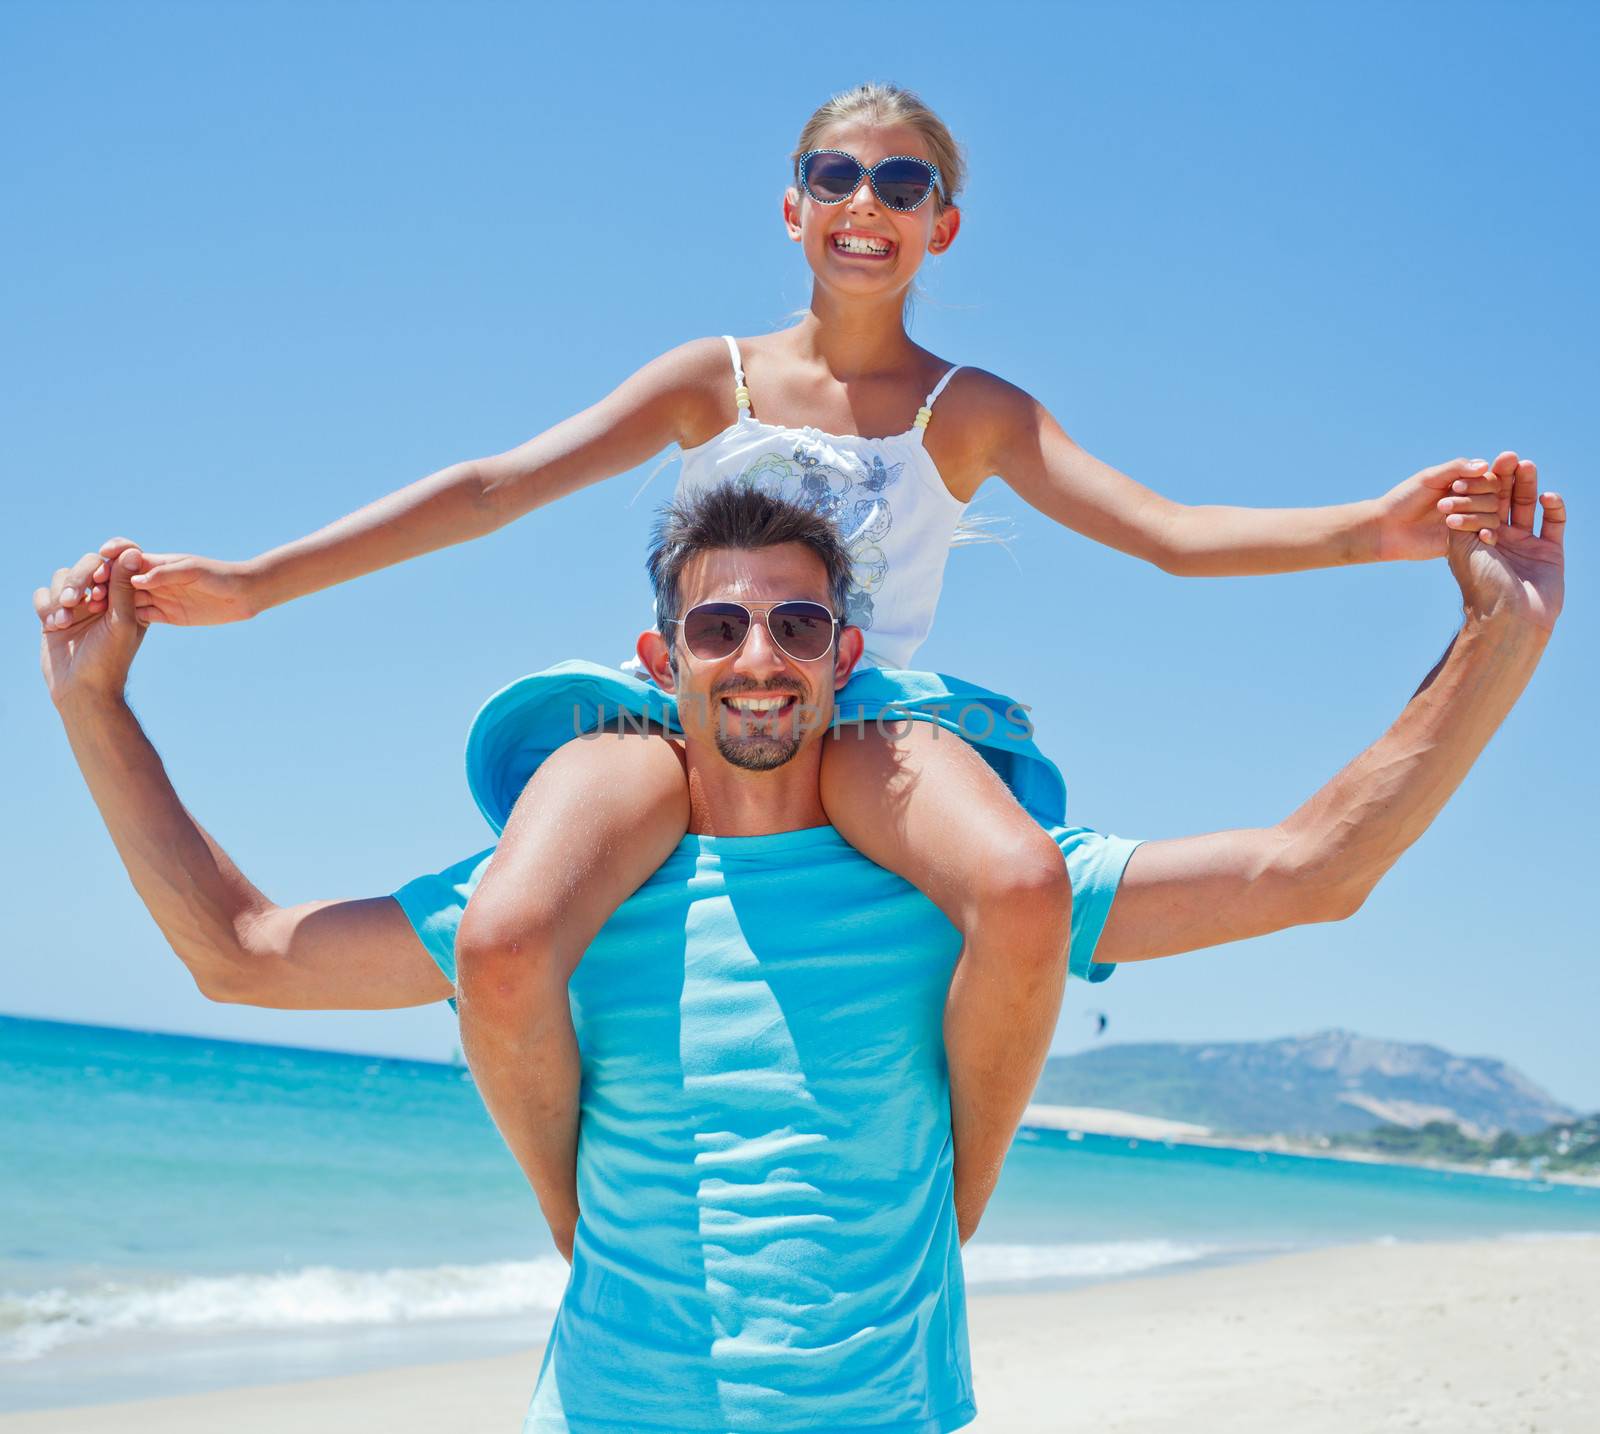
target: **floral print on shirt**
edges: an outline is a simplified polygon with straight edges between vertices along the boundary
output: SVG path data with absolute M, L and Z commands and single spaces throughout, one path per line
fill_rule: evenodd
M 837 452 L 815 440 L 805 437 L 795 443 L 791 457 L 772 452 L 753 461 L 735 480 L 815 512 L 831 521 L 845 540 L 852 566 L 843 621 L 848 625 L 870 630 L 873 617 L 873 594 L 880 590 L 888 574 L 889 561 L 879 544 L 890 529 L 893 511 L 886 492 L 898 482 L 906 465 L 902 462 L 886 465 L 881 455 L 873 454 L 870 463 L 851 454 L 853 473 L 827 460 Z

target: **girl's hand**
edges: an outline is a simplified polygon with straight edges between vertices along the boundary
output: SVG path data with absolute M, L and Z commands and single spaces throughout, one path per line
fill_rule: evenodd
M 145 553 L 143 570 L 132 578 L 140 620 L 147 622 L 162 622 L 177 625 L 214 625 L 247 619 L 262 609 L 254 593 L 249 567 L 244 564 L 178 553 Z M 109 573 L 109 563 L 128 542 L 121 538 L 111 540 L 99 550 L 104 561 L 96 573 L 96 582 L 102 569 Z
M 1403 481 L 1376 502 L 1373 554 L 1377 561 L 1430 559 L 1445 556 L 1451 530 L 1475 531 L 1482 542 L 1493 545 L 1495 532 L 1506 519 L 1512 483 L 1519 465 L 1516 453 L 1502 453 L 1492 465 L 1482 460 L 1456 460 L 1424 469 Z

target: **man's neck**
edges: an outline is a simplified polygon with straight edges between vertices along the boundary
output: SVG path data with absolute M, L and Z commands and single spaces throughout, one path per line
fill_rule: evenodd
M 733 766 L 718 757 L 696 762 L 693 751 L 687 757 L 690 817 L 687 830 L 690 834 L 724 836 L 758 836 L 812 828 L 829 824 L 819 795 L 820 747 L 812 742 L 784 766 L 763 771 L 751 771 Z

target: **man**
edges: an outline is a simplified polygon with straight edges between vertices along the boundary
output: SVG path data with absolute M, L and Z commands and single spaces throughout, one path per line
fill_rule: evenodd
M 951 1430 L 973 1418 L 939 1019 L 959 942 L 957 931 L 908 884 L 859 857 L 825 823 L 816 782 L 833 683 L 859 653 L 860 634 L 843 628 L 833 668 L 820 675 L 772 641 L 771 607 L 798 600 L 837 609 L 829 526 L 794 508 L 774 527 L 774 500 L 747 491 L 676 512 L 657 541 L 678 554 L 662 631 L 641 635 L 638 654 L 662 688 L 678 694 L 694 817 L 686 841 L 604 927 L 572 979 L 571 997 L 585 1068 L 577 1236 L 571 1281 L 552 1332 L 527 1426 L 530 1430 Z M 1075 828 L 1054 830 L 1073 880 L 1072 967 L 1080 973 L 1350 914 L 1443 805 L 1534 672 L 1561 605 L 1563 505 L 1549 493 L 1539 534 L 1533 493 L 1516 495 L 1496 547 L 1455 534 L 1449 561 L 1465 601 L 1458 637 L 1386 734 L 1277 826 L 1134 845 Z M 276 906 L 258 892 L 184 810 L 122 695 L 140 635 L 129 579 L 141 560 L 132 547 L 114 561 L 106 615 L 43 639 L 44 672 L 83 773 L 141 897 L 208 997 L 272 1007 L 376 1009 L 451 997 L 456 928 L 488 852 L 378 899 Z M 744 606 L 737 647 L 717 657 L 695 656 L 675 619 L 708 601 Z M 817 716 L 798 737 L 726 711 L 725 696 L 766 692 L 802 697 Z M 500 972 L 462 982 L 462 1000 L 492 1000 Z M 707 525 L 721 534 L 717 547 L 696 541 Z

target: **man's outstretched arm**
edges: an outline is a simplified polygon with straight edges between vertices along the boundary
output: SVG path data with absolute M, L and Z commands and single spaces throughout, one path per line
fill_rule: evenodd
M 1449 563 L 1463 593 L 1464 622 L 1451 647 L 1387 732 L 1277 826 L 1144 843 L 1129 860 L 1095 955 L 1098 962 L 1124 962 L 1173 955 L 1303 924 L 1344 919 L 1358 909 L 1380 879 L 1435 818 L 1521 694 L 1541 658 L 1562 602 L 1564 506 L 1557 494 L 1544 493 L 1542 527 L 1536 537 L 1533 465 L 1521 465 L 1510 520 L 1493 547 L 1460 533 L 1452 534 Z
M 276 906 L 255 887 L 186 810 L 124 697 L 125 677 L 144 633 L 134 614 L 130 575 L 140 568 L 136 549 L 110 573 L 110 600 L 101 614 L 64 632 L 44 632 L 41 659 L 47 683 L 81 771 L 140 898 L 204 994 L 217 1001 L 299 1009 L 381 1009 L 430 1003 L 453 995 L 453 987 L 427 953 L 398 904 L 389 897 Z

